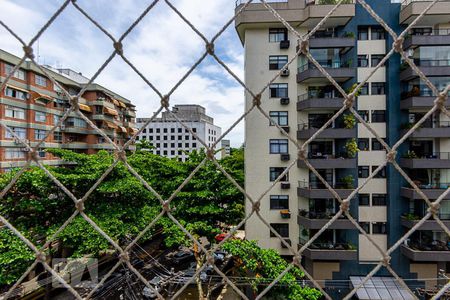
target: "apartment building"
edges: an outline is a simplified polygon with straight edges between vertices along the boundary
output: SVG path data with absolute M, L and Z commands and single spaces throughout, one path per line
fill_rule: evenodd
M 262 108 L 270 114 L 270 122 L 260 114 L 250 114 L 245 118 L 246 190 L 254 198 L 263 193 L 298 155 L 296 147 L 272 124 L 277 123 L 290 135 L 301 143 L 309 139 L 343 104 L 343 97 L 303 54 L 297 56 L 297 39 L 260 3 L 252 3 L 236 18 L 235 27 L 245 49 L 245 82 L 254 92 L 262 89 L 289 60 L 295 57 L 295 61 L 282 73 L 262 96 Z M 364 80 L 392 47 L 393 39 L 362 6 L 346 0 L 309 40 L 309 52 L 345 90 L 351 91 L 354 84 Z M 417 74 L 395 54 L 382 67 L 377 70 L 359 92 L 354 105 L 361 115 L 388 144 L 392 145 L 432 107 L 435 96 Z M 348 197 L 355 187 L 362 184 L 386 158 L 386 152 L 370 131 L 346 112 L 308 145 L 308 160 L 342 198 Z M 277 232 L 290 244 L 301 246 L 318 232 L 339 209 L 339 203 L 303 162 L 299 161 L 263 199 L 260 207 L 261 213 Z M 388 165 L 362 189 L 356 198 L 351 201 L 350 212 L 382 250 L 387 250 L 426 213 L 426 204 L 392 166 Z M 323 280 L 323 287 L 329 287 L 338 299 L 343 296 L 347 288 L 337 289 L 328 280 L 347 280 L 368 274 L 382 256 L 347 218 L 340 218 L 303 252 L 302 263 L 314 278 Z M 400 149 L 397 160 L 430 199 L 435 199 L 448 187 L 450 164 L 450 120 L 443 114 L 435 113 Z M 404 41 L 404 49 L 433 83 L 443 90 L 450 82 L 450 2 L 443 1 L 437 3 L 411 30 Z M 398 249 L 392 255 L 392 267 L 413 286 L 433 289 L 436 285 L 439 271 L 450 273 L 450 257 L 449 238 L 435 221 L 429 220 Z M 307 34 L 333 8 L 332 1 L 312 0 L 287 0 L 270 3 L 273 8 L 301 34 Z M 430 2 L 413 0 L 402 1 L 366 0 L 376 13 L 398 34 L 419 15 Z M 259 219 L 252 217 L 246 224 L 246 238 L 257 240 L 262 247 L 276 249 L 283 255 L 291 254 Z M 450 201 L 441 202 L 441 219 L 450 227 Z M 392 277 L 383 267 L 375 276 Z M 252 105 L 253 98 L 246 93 L 246 109 Z M 237 1 L 236 11 L 242 7 L 244 1 Z M 249 214 L 252 208 L 247 204 L 246 210 Z
M 54 133 L 47 137 L 48 132 L 60 119 L 70 106 L 69 102 L 58 86 L 54 85 L 39 68 L 29 61 L 25 61 L 9 80 L 0 94 L 0 118 L 6 124 L 21 138 L 26 139 L 33 148 L 39 141 L 45 138 L 38 156 L 47 165 L 58 165 L 64 163 L 49 153 L 44 149 L 53 148 L 68 149 L 82 153 L 92 154 L 101 149 L 113 150 L 112 145 L 106 143 L 105 138 L 100 135 L 92 128 L 77 113 L 71 113 L 62 125 L 58 127 Z M 80 110 L 116 143 L 122 145 L 128 140 L 131 134 L 137 131 L 135 124 L 135 107 L 130 101 L 100 85 L 94 83 L 89 85 L 79 102 Z M 0 131 L 0 170 L 4 171 L 23 166 L 26 161 L 26 148 L 8 132 L 2 127 Z M 80 74 L 68 69 L 55 69 L 48 67 L 44 67 L 53 78 L 72 95 L 77 95 L 81 89 L 85 87 L 89 80 Z M 2 83 L 12 71 L 16 64 L 20 63 L 20 58 L 0 49 L 0 79 Z
M 174 105 L 171 113 L 163 111 L 161 117 L 153 120 L 142 130 L 138 137 L 139 140 L 148 140 L 155 146 L 152 150 L 154 154 L 160 155 L 171 158 L 177 158 L 184 162 L 188 157 L 190 152 L 206 148 L 184 127 L 176 120 L 178 119 L 194 132 L 209 148 L 213 145 L 221 135 L 221 128 L 214 124 L 214 119 L 206 114 L 205 108 L 199 105 Z M 137 118 L 137 127 L 141 129 L 150 118 Z M 215 149 L 220 149 L 220 145 L 215 145 Z M 221 157 L 219 152 L 217 158 Z M 172 115 L 176 115 L 177 119 Z

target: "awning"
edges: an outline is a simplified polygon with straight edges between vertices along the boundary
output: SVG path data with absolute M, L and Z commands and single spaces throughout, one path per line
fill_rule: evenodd
M 5 86 L 16 90 L 18 90 L 26 93 L 30 93 L 31 92 L 25 89 L 21 88 L 8 84 L 8 85 Z
M 53 98 L 50 96 L 45 95 L 37 92 L 35 91 L 31 91 L 30 93 L 31 95 L 33 100 L 40 99 L 42 99 L 46 101 L 53 101 Z
M 88 105 L 83 104 L 79 104 L 79 109 L 87 112 L 92 112 L 91 106 L 90 108 Z
M 118 126 L 119 131 L 123 133 L 128 133 L 128 132 L 126 128 L 122 126 Z
M 117 125 L 111 122 L 105 121 L 104 121 L 107 127 L 113 129 L 117 129 L 118 127 Z
M 118 112 L 116 110 L 106 107 L 104 107 L 104 112 L 107 114 L 114 116 L 118 116 Z
M 112 99 L 113 103 L 117 106 L 120 106 L 120 104 L 118 100 L 114 99 Z
M 359 300 L 365 300 L 380 299 L 385 300 L 409 300 L 416 299 L 392 277 L 371 277 L 362 287 L 357 290 L 356 294 Z M 361 276 L 350 276 L 350 280 L 353 287 L 356 287 L 363 281 L 365 277 Z
M 126 104 L 120 101 L 119 102 L 119 103 L 122 108 L 126 108 L 127 107 Z

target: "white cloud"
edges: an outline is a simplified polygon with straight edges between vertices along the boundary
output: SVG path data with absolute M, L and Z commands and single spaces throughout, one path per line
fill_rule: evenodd
M 205 51 L 204 41 L 161 0 L 124 41 L 125 55 L 163 94 L 167 93 Z M 40 40 L 40 48 L 41 60 L 53 65 L 57 62 L 64 67 L 70 67 L 91 77 L 97 69 L 112 51 L 112 42 L 90 23 L 70 5 Z M 171 104 L 184 103 L 195 103 L 206 107 L 208 113 L 215 118 L 215 122 L 225 131 L 244 111 L 244 91 L 225 70 L 209 57 L 181 85 L 171 97 Z M 96 81 L 132 100 L 137 107 L 139 117 L 149 116 L 158 108 L 159 100 L 154 92 L 119 58 L 115 58 Z M 179 0 L 173 2 L 177 9 L 201 31 L 209 40 L 233 16 L 234 10 L 233 1 L 225 0 L 208 1 L 198 0 Z M 108 0 L 92 1 L 83 0 L 77 2 L 116 37 L 121 34 L 151 1 L 127 0 L 114 1 L 114 6 Z M 3 0 L 0 4 L 1 10 L 5 12 L 0 19 L 18 29 L 19 34 L 25 32 L 31 27 L 36 30 L 56 8 L 58 4 L 49 5 L 47 0 L 28 6 L 29 1 L 17 1 Z M 233 71 L 243 80 L 243 57 L 241 45 L 232 25 L 217 41 L 216 51 Z M 1 48 L 21 55 L 21 48 L 14 45 L 10 38 L 0 31 Z M 231 139 L 233 145 L 238 146 L 243 142 L 243 122 L 226 137 Z M 30 22 L 20 22 L 16 20 L 30 20 Z M 4 20 L 3 15 L 11 16 Z

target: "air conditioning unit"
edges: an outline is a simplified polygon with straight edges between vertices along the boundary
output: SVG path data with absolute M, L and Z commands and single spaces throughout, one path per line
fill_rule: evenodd
M 289 98 L 287 97 L 282 98 L 280 100 L 280 104 L 283 105 L 288 105 L 289 103 Z
M 290 189 L 290 182 L 281 182 L 281 189 Z
M 280 157 L 281 161 L 289 161 L 290 159 L 290 154 L 280 154 Z
M 287 77 L 291 74 L 290 73 L 289 69 L 283 69 L 281 72 L 281 76 L 283 77 Z
M 282 40 L 284 41 L 280 41 L 280 49 L 289 49 L 290 45 L 290 41 L 288 40 Z

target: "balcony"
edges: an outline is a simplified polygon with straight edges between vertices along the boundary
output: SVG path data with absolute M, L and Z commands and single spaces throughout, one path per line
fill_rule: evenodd
M 349 244 L 345 243 L 331 243 L 314 243 L 304 250 L 302 254 L 309 259 L 314 260 L 330 260 L 337 261 L 335 260 L 356 261 L 357 259 L 357 250 Z M 299 247 L 303 246 L 300 243 Z
M 334 195 L 321 183 L 309 183 L 305 181 L 300 181 L 297 190 L 297 195 L 301 197 L 312 199 L 327 199 L 334 198 Z M 354 183 L 347 181 L 338 182 L 330 185 L 336 192 L 341 198 L 346 198 L 350 195 L 354 188 Z M 353 178 L 350 179 L 353 181 Z
M 450 135 L 450 121 L 426 121 L 408 137 L 413 138 L 448 138 Z M 400 135 L 404 135 L 407 131 L 407 129 L 412 127 L 415 124 L 409 123 L 401 125 L 403 128 L 407 128 L 402 131 Z
M 404 214 L 401 218 L 401 225 L 407 228 L 411 228 L 416 225 L 425 214 L 425 212 L 418 215 L 417 215 L 413 213 Z M 419 230 L 429 230 L 438 231 L 442 230 L 442 228 L 436 221 L 433 217 L 431 217 L 421 225 L 418 229 Z M 446 228 L 450 228 L 450 214 L 443 213 L 439 213 L 438 216 L 443 223 L 448 227 Z
M 403 155 L 399 162 L 401 167 L 415 169 L 450 169 L 450 153 L 448 152 L 418 153 L 413 152 L 415 151 L 409 151 Z
M 450 72 L 450 59 L 423 60 L 425 59 L 414 59 L 414 62 L 425 75 L 425 76 L 430 77 L 436 76 L 439 77 L 446 77 Z M 418 74 L 406 63 L 401 64 L 400 81 L 408 81 L 413 79 L 418 78 Z
M 335 128 L 331 127 L 326 129 L 319 134 L 318 138 L 328 138 L 332 139 L 349 138 L 356 138 L 356 129 L 354 128 L 348 129 L 350 128 Z M 320 129 L 322 124 L 309 124 L 303 123 L 305 124 L 298 124 L 297 139 L 308 139 Z
M 421 184 L 418 182 L 418 186 L 425 195 L 430 199 L 437 199 L 449 186 L 450 188 L 450 183 L 432 184 Z M 413 188 L 409 187 L 402 187 L 401 190 L 401 196 L 410 199 L 422 199 L 422 198 Z M 448 195 L 443 198 L 446 199 L 450 199 L 450 195 Z
M 436 97 L 427 85 L 415 85 L 410 91 L 406 91 L 401 93 L 401 98 L 400 105 L 401 109 L 405 110 L 414 109 L 430 109 L 434 104 Z
M 448 14 L 450 14 L 450 6 L 447 0 L 439 1 L 433 5 L 429 11 L 427 11 L 426 15 L 415 24 L 418 26 L 430 26 L 441 23 L 448 23 Z M 404 0 L 401 5 L 400 18 L 400 24 L 409 24 L 419 16 L 430 4 L 430 0 Z
M 410 48 L 415 48 L 421 46 L 431 46 L 450 45 L 450 29 L 438 29 L 436 30 L 432 30 L 428 32 L 413 32 L 405 38 L 405 40 L 402 47 L 406 50 Z
M 432 262 L 430 261 L 442 262 L 446 262 L 450 261 L 450 248 L 448 244 L 444 241 L 436 240 L 429 242 L 422 241 L 416 240 L 412 240 L 406 244 L 401 245 L 401 253 L 413 261 L 425 261 Z
M 308 212 L 303 210 L 299 210 L 297 219 L 297 223 L 309 229 L 321 229 L 324 225 L 328 223 L 331 218 L 336 214 L 332 212 L 314 211 L 310 211 Z M 327 229 L 355 229 L 354 225 L 345 216 L 341 216 L 341 217 L 331 224 L 331 226 Z
M 308 161 L 314 168 L 319 169 L 341 169 L 356 168 L 356 162 L 357 162 L 356 158 L 349 158 L 345 153 L 338 155 L 327 154 L 317 153 L 308 153 Z M 306 163 L 302 160 L 298 160 L 297 165 L 300 168 L 307 168 Z
M 356 69 L 352 67 L 350 61 L 343 61 L 337 60 L 339 61 L 317 61 L 326 71 L 330 76 L 334 78 L 337 83 L 342 83 L 356 76 Z M 315 65 L 310 62 L 303 65 L 298 68 L 297 79 L 297 83 L 329 83 L 329 81 L 321 71 L 317 69 Z
M 340 109 L 343 105 L 344 98 L 338 97 L 333 93 L 313 93 L 309 92 L 311 93 L 306 93 L 298 96 L 297 106 L 297 110 L 300 111 L 318 109 Z

